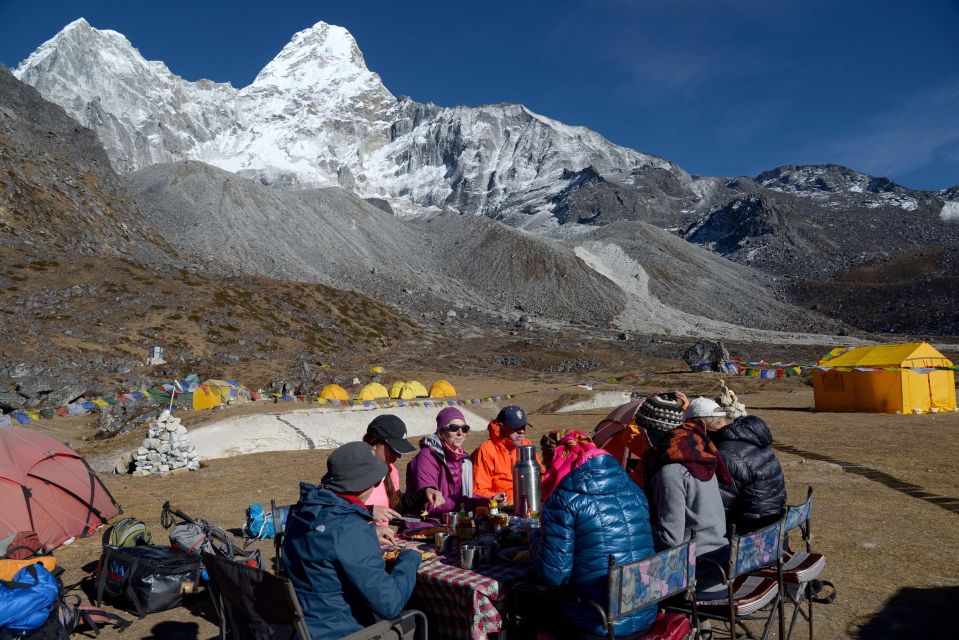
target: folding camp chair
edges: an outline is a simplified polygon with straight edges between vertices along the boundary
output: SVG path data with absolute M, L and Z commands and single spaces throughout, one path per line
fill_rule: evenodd
M 209 574 L 209 590 L 220 619 L 220 640 L 226 640 L 227 636 L 235 640 L 290 640 L 295 637 L 307 640 L 311 637 L 298 600 L 289 580 L 272 575 L 265 571 L 204 552 L 203 563 Z
M 616 640 L 615 624 L 624 618 L 640 609 L 653 605 L 679 594 L 686 594 L 691 608 L 692 628 L 692 638 L 698 634 L 698 621 L 696 604 L 692 597 L 695 587 L 696 554 L 694 541 L 690 541 L 631 563 L 617 564 L 614 555 L 609 555 L 608 603 L 605 607 L 597 602 L 569 592 L 526 583 L 515 584 L 510 590 L 509 620 L 511 629 L 521 629 L 523 624 L 522 607 L 517 603 L 526 595 L 536 598 L 554 599 L 565 603 L 589 607 L 597 613 L 610 639 Z M 642 640 L 648 631 L 627 637 L 630 640 Z M 583 632 L 582 637 L 596 637 Z M 568 628 L 563 637 L 569 637 Z M 689 629 L 688 622 L 682 622 Z
M 695 600 L 700 617 L 728 621 L 731 636 L 735 638 L 737 625 L 744 631 L 749 638 L 756 639 L 751 630 L 745 625 L 745 621 L 757 619 L 756 614 L 769 607 L 761 638 L 765 640 L 768 636 L 774 616 L 778 611 L 780 639 L 783 637 L 784 623 L 783 606 L 780 594 L 783 588 L 776 577 L 768 577 L 754 573 L 759 569 L 772 566 L 774 571 L 781 567 L 784 519 L 743 536 L 736 535 L 734 526 L 731 535 L 729 560 L 726 567 L 705 558 L 699 558 L 699 562 L 713 564 L 721 570 L 726 591 L 715 594 L 707 592 L 696 593 Z
M 781 583 L 785 586 L 784 595 L 788 597 L 793 606 L 792 616 L 784 638 L 789 639 L 800 614 L 808 620 L 809 640 L 813 640 L 813 602 L 820 601 L 812 591 L 812 586 L 822 573 L 826 565 L 825 555 L 811 552 L 811 514 L 813 489 L 809 486 L 806 500 L 802 505 L 787 506 L 783 527 L 784 545 L 788 545 L 788 533 L 799 528 L 805 545 L 805 551 L 785 551 L 781 567 Z M 769 577 L 777 575 L 770 568 L 760 572 Z M 825 602 L 831 602 L 835 595 L 835 590 Z M 832 587 L 832 583 L 822 582 L 822 584 Z M 803 611 L 803 602 L 807 604 Z
M 204 552 L 203 562 L 210 576 L 210 594 L 220 619 L 220 640 L 292 640 L 310 640 L 311 636 L 293 586 L 288 579 L 273 575 L 266 571 Z M 351 640 L 371 640 L 375 638 L 396 638 L 400 640 L 427 640 L 428 624 L 423 612 L 410 610 L 402 612 L 398 618 L 388 621 L 381 621 L 347 636 Z

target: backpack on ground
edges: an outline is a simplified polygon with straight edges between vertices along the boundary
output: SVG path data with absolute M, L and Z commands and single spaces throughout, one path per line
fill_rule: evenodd
M 0 581 L 0 640 L 67 640 L 73 631 L 80 629 L 93 631 L 95 635 L 99 635 L 99 625 L 112 624 L 119 632 L 125 629 L 132 623 L 117 615 L 92 606 L 82 605 L 79 595 L 65 596 L 63 586 L 56 574 L 46 570 L 45 560 L 53 556 L 34 559 L 33 565 L 20 570 L 13 581 Z M 11 619 L 10 607 L 16 608 Z M 39 597 L 30 591 L 40 591 Z
M 277 529 L 283 532 L 288 513 L 290 507 L 281 507 L 274 510 L 266 510 L 259 502 L 248 505 L 246 512 L 247 519 L 243 529 L 243 535 L 248 538 L 259 539 L 271 539 L 275 537 Z M 278 521 L 274 522 L 274 515 Z
M 123 547 L 129 547 L 150 544 L 152 540 L 152 536 L 149 530 L 143 522 L 134 518 L 127 517 L 118 521 L 111 526 L 104 532 L 102 540 L 104 546 Z
M 124 548 L 105 546 L 97 569 L 95 606 L 106 601 L 115 607 L 134 612 L 141 618 L 149 613 L 162 611 L 180 606 L 184 594 L 192 592 L 199 581 L 199 560 L 173 548 L 156 545 L 142 545 Z
M 44 625 L 58 600 L 60 589 L 57 579 L 42 565 L 34 563 L 21 568 L 10 581 L 0 581 L 0 629 L 10 629 L 13 633 L 33 631 Z

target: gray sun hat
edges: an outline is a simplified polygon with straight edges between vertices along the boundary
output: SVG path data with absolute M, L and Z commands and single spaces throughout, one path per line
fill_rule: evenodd
M 388 466 L 373 455 L 372 447 L 364 442 L 350 442 L 341 446 L 330 455 L 327 462 L 327 473 L 324 477 L 323 482 L 324 487 L 332 491 L 342 493 L 360 493 L 374 486 L 385 478 L 388 471 Z

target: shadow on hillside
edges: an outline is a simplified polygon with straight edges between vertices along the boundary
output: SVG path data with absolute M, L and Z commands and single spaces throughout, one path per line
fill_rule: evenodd
M 890 640 L 904 638 L 939 638 L 954 637 L 959 619 L 959 587 L 936 587 L 934 588 L 904 588 L 899 590 L 873 618 L 859 627 L 857 637 L 861 640 Z

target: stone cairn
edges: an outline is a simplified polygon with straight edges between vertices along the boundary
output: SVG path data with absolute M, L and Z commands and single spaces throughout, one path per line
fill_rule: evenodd
M 166 409 L 149 428 L 146 437 L 134 456 L 135 468 L 133 476 L 144 476 L 167 473 L 176 469 L 185 468 L 191 470 L 200 469 L 200 455 L 187 436 L 187 430 L 179 418 L 173 416 Z

